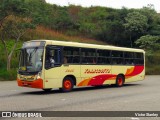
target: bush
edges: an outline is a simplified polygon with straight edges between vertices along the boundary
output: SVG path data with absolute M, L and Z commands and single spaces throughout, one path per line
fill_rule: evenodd
M 7 80 L 16 80 L 17 72 L 17 70 L 16 69 L 12 69 L 8 71 L 4 69 L 1 69 L 0 72 L 0 80 L 4 81 Z
M 158 66 L 149 66 L 151 67 L 147 66 L 146 69 L 146 74 L 149 75 L 160 75 L 160 65 Z
M 159 63 L 160 59 L 160 56 L 158 52 L 157 52 L 154 54 L 146 55 L 146 74 L 149 75 L 160 75 L 160 61 Z

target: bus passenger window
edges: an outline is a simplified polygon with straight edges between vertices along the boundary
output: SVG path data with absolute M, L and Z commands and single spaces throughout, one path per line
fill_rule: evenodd
M 49 48 L 47 45 L 46 49 L 46 53 L 45 64 L 45 68 L 50 68 L 60 65 L 61 61 L 61 57 L 60 48 L 58 48 L 53 46 L 49 46 Z
M 100 64 L 110 64 L 111 60 L 110 53 L 112 51 L 108 50 L 97 50 L 97 63 Z
M 63 63 L 66 64 L 66 63 L 69 64 L 73 64 L 71 63 L 75 64 L 80 63 L 80 57 L 79 48 L 73 47 L 64 47 L 63 50 Z
M 121 51 L 112 51 L 111 56 L 112 54 L 112 64 L 115 65 L 115 64 L 122 65 L 124 62 L 123 56 L 123 52 Z
M 47 49 L 49 50 L 46 50 L 46 61 L 45 59 L 46 63 L 45 61 L 46 64 L 45 64 L 47 68 L 52 67 L 54 67 L 55 60 L 55 56 L 54 55 L 55 51 L 51 49 Z
M 68 60 L 66 59 L 68 58 L 64 56 L 64 64 L 68 64 L 67 63 Z
M 81 48 L 82 63 L 87 64 L 96 64 L 96 50 L 94 49 L 87 49 L 83 48 L 82 50 Z

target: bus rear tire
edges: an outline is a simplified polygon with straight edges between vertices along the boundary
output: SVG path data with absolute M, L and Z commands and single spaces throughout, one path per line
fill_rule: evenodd
M 116 86 L 118 87 L 122 87 L 124 84 L 124 76 L 120 75 L 118 75 L 116 79 Z
M 69 77 L 65 77 L 62 84 L 62 88 L 61 88 L 63 92 L 70 92 L 73 88 L 74 84 L 72 78 Z

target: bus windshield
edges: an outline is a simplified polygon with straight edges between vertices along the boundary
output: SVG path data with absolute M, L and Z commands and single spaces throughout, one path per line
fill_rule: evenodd
M 42 47 L 31 47 L 27 48 L 23 48 L 21 51 L 20 56 L 19 71 L 24 72 L 38 72 L 42 70 L 43 56 L 43 52 L 44 48 Z

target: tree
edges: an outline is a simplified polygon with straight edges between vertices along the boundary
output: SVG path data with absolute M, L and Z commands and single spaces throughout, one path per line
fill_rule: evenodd
M 79 18 L 80 20 L 79 15 L 80 11 L 82 7 L 80 6 L 70 5 L 68 8 L 69 17 L 70 17 L 73 24 L 73 30 L 75 28 L 79 28 Z
M 156 52 L 154 51 L 160 50 L 160 37 L 159 36 L 145 35 L 147 36 L 143 36 L 138 39 L 135 43 L 141 48 L 151 52 Z
M 14 1 L 7 0 L 3 0 L 0 7 L 0 12 L 4 14 L 1 17 L 0 31 L 1 35 L 0 37 L 4 47 L 7 61 L 7 70 L 10 70 L 11 64 L 11 60 L 13 53 L 16 48 L 17 44 L 21 37 L 25 34 L 28 29 L 34 28 L 34 25 L 32 19 L 30 17 L 30 13 L 27 9 L 27 8 L 23 2 L 24 1 L 18 0 L 12 0 Z M 13 38 L 15 41 L 15 42 L 10 52 L 7 48 L 6 40 Z
M 59 9 L 58 12 L 57 16 L 55 16 L 53 23 L 54 28 L 57 29 L 61 30 L 70 28 L 72 26 L 72 22 L 68 12 L 67 10 L 68 9 L 64 7 L 64 8 Z
M 148 20 L 148 23 L 147 34 L 154 35 L 160 35 L 160 17 L 159 13 L 156 12 L 153 5 L 151 4 L 150 4 L 146 7 L 141 8 L 143 9 L 138 10 L 141 14 L 146 16 Z
M 140 35 L 144 33 L 145 33 L 145 30 L 146 32 L 148 26 L 147 21 L 148 21 L 147 17 L 143 15 L 138 12 L 135 12 L 135 11 L 131 13 L 128 13 L 126 18 L 125 19 L 126 23 L 124 23 L 124 27 L 125 27 L 127 33 L 129 33 L 131 47 L 133 47 L 133 43 L 132 36 L 136 34 L 136 37 L 139 33 Z

